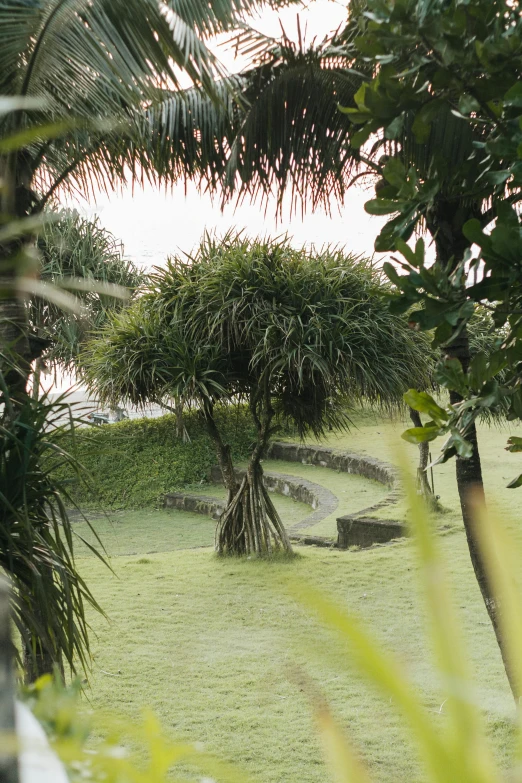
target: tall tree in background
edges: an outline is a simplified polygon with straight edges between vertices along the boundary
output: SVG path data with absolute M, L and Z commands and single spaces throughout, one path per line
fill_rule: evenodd
M 66 287 L 73 291 L 81 304 L 81 312 L 66 312 L 57 304 L 39 297 L 32 297 L 29 301 L 29 324 L 31 332 L 47 343 L 42 357 L 37 360 L 33 378 L 33 394 L 38 393 L 41 372 L 44 367 L 56 374 L 57 369 L 67 372 L 78 372 L 80 352 L 91 334 L 100 329 L 106 320 L 108 312 L 125 305 L 120 296 L 115 298 L 113 286 L 123 287 L 131 294 L 144 282 L 145 276 L 131 260 L 125 258 L 122 244 L 106 229 L 101 226 L 99 218 L 89 219 L 74 211 L 63 211 L 57 214 L 51 214 L 51 219 L 43 225 L 37 236 L 37 248 L 41 255 L 40 279 L 59 288 Z
M 383 168 L 385 182 L 376 199 L 365 204 L 369 213 L 392 215 L 377 240 L 376 248 L 401 252 L 404 276 L 389 263 L 386 270 L 400 293 L 393 306 L 397 312 L 410 310 L 408 317 L 422 329 L 435 329 L 434 344 L 444 350 L 436 377 L 449 391 L 450 406 L 445 411 L 428 398 L 412 400 L 416 408 L 429 414 L 430 421 L 424 428 L 404 434 L 414 440 L 431 440 L 443 433 L 446 437 L 441 460 L 456 457 L 457 480 L 471 560 L 499 644 L 514 695 L 518 699 L 521 692 L 510 663 L 500 617 L 477 534 L 470 496 L 484 495 L 475 421 L 486 411 L 508 410 L 509 419 L 521 419 L 520 364 L 520 268 L 522 233 L 520 218 L 513 206 L 522 198 L 522 86 L 522 16 L 517 6 L 507 0 L 454 0 L 429 4 L 416 0 L 399 4 L 369 0 L 354 43 L 372 64 L 376 75 L 356 95 L 356 106 L 347 110 L 363 138 L 381 132 L 392 154 Z M 490 312 L 496 344 L 489 355 L 483 350 L 472 356 L 468 328 L 478 305 Z M 430 230 L 436 247 L 435 265 L 427 265 L 421 240 L 413 251 L 406 242 L 421 221 Z M 473 256 L 472 243 L 478 243 L 481 253 Z M 520 439 L 514 439 L 513 450 L 520 448 Z M 520 476 L 511 486 L 522 484 Z M 492 224 L 491 234 L 484 232 Z

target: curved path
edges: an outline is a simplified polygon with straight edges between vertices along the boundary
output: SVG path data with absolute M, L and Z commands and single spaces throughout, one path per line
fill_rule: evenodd
M 397 473 L 394 467 L 376 459 L 330 448 L 282 442 L 272 442 L 267 449 L 266 458 L 319 466 L 341 472 L 359 475 L 387 486 L 390 491 L 383 500 L 360 511 L 337 518 L 338 539 L 336 545 L 330 538 L 306 535 L 305 531 L 332 514 L 338 508 L 338 499 L 334 493 L 320 484 L 296 476 L 270 471 L 263 473 L 268 490 L 287 496 L 311 506 L 312 512 L 299 522 L 287 528 L 291 539 L 303 543 L 347 548 L 354 545 L 366 547 L 376 543 L 383 543 L 405 535 L 404 527 L 399 521 L 379 519 L 375 514 L 384 507 L 396 503 L 400 496 L 397 486 Z M 217 519 L 224 509 L 224 502 L 214 497 L 176 493 L 167 493 L 164 498 L 164 507 L 201 513 Z M 209 478 L 215 483 L 222 483 L 219 468 L 214 467 Z M 243 475 L 243 471 L 237 471 L 238 477 Z

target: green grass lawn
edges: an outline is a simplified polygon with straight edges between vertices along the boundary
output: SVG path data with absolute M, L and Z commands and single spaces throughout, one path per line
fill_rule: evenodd
M 93 520 L 109 550 L 114 575 L 92 556 L 80 559 L 81 570 L 110 619 L 92 616 L 94 665 L 90 703 L 136 718 L 143 707 L 151 706 L 167 729 L 180 737 L 203 742 L 208 749 L 242 765 L 260 781 L 314 783 L 327 779 L 307 701 L 291 674 L 293 666 L 303 667 L 327 696 L 337 716 L 357 742 L 377 781 L 414 781 L 421 777 L 403 728 L 391 709 L 352 672 L 346 652 L 284 592 L 284 584 L 297 576 L 320 586 L 340 603 L 361 614 L 376 636 L 397 654 L 436 725 L 444 725 L 443 700 L 426 638 L 423 603 L 417 592 L 415 549 L 409 540 L 357 552 L 298 547 L 299 557 L 289 563 L 215 558 L 211 548 L 214 524 L 204 516 L 174 512 L 141 511 L 120 513 L 110 522 L 102 518 Z M 510 749 L 514 707 L 492 630 L 473 575 L 457 507 L 453 463 L 435 469 L 435 488 L 448 512 L 437 519 L 442 528 L 440 541 L 455 588 L 456 607 L 476 675 L 477 696 L 499 757 L 505 760 Z M 487 490 L 500 510 L 511 515 L 516 526 L 520 491 L 503 489 L 508 480 L 519 472 L 517 457 L 502 450 L 508 433 L 482 429 L 480 437 Z M 361 415 L 353 432 L 329 438 L 328 444 L 394 461 L 394 443 L 404 426 Z M 310 478 L 342 495 L 342 475 L 309 467 Z M 289 524 L 291 514 L 308 513 L 308 507 L 278 498 L 280 512 Z M 412 460 L 416 459 L 416 447 L 408 447 Z M 293 465 L 299 476 L 306 466 Z M 291 473 L 289 464 L 280 470 Z

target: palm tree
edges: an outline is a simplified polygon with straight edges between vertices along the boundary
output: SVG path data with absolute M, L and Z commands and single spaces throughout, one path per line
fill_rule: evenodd
M 2 190 L 1 214 L 18 218 L 42 211 L 58 191 L 80 192 L 86 197 L 97 188 L 112 189 L 125 182 L 139 183 L 147 178 L 171 183 L 181 176 L 192 176 L 199 168 L 209 174 L 219 156 L 214 151 L 209 160 L 202 160 L 197 140 L 184 117 L 199 105 L 225 108 L 234 85 L 204 42 L 204 38 L 230 28 L 256 5 L 255 0 L 221 0 L 217 3 L 176 0 L 8 0 L 0 6 L 0 94 L 21 100 L 17 112 L 0 114 L 0 135 L 17 141 L 0 149 L 0 172 L 8 187 Z M 26 317 L 19 300 L 13 296 L 0 301 L 0 341 L 17 349 L 18 380 L 12 379 L 11 392 L 23 396 L 32 359 L 40 348 L 28 338 Z M 177 90 L 186 76 L 194 85 L 194 91 L 170 112 L 164 97 Z M 3 247 L 2 277 L 13 278 L 12 285 L 16 290 L 14 266 L 5 260 L 14 248 Z M 178 154 L 166 156 L 160 142 L 166 122 L 170 130 L 169 150 Z M 31 131 L 42 126 L 40 135 Z M 29 134 L 31 143 L 23 143 Z
M 212 106 L 226 106 L 232 84 L 202 38 L 229 28 L 256 3 L 246 0 L 221 0 L 215 4 L 197 0 L 23 0 L 6 0 L 0 7 L 0 205 L 0 282 L 2 290 L 0 301 L 0 435 L 2 564 L 15 581 L 21 630 L 35 666 L 28 666 L 32 676 L 50 670 L 52 663 L 88 661 L 88 639 L 83 610 L 84 600 L 94 601 L 74 568 L 71 528 L 64 504 L 66 490 L 53 482 L 47 457 L 57 450 L 48 438 L 48 420 L 54 409 L 46 400 L 30 400 L 26 389 L 32 362 L 41 356 L 48 343 L 30 332 L 23 294 L 27 292 L 65 303 L 66 297 L 38 284 L 39 260 L 27 250 L 43 221 L 38 216 L 60 191 L 80 192 L 86 197 L 96 188 L 113 188 L 126 181 L 137 183 L 148 177 L 172 183 L 178 176 L 191 176 L 197 166 L 212 166 L 193 154 L 199 141 L 183 121 L 177 128 L 184 138 L 176 147 L 184 153 L 167 159 L 159 154 L 156 124 L 172 116 L 163 109 L 156 113 L 166 93 L 179 88 L 182 73 L 195 85 L 190 101 L 182 99 L 183 108 L 210 100 Z
M 36 360 L 32 383 L 34 396 L 39 393 L 40 375 L 44 365 L 53 370 L 78 371 L 80 352 L 90 334 L 100 329 L 107 317 L 108 312 L 123 306 L 124 300 L 113 296 L 114 286 L 119 286 L 132 293 L 144 282 L 145 276 L 132 261 L 124 257 L 122 244 L 106 229 L 100 224 L 98 216 L 92 220 L 82 216 L 73 209 L 49 215 L 51 219 L 44 223 L 37 236 L 37 248 L 40 254 L 40 279 L 50 285 L 73 288 L 81 304 L 81 312 L 67 312 L 54 302 L 33 296 L 28 302 L 30 331 L 47 343 L 43 356 Z
M 270 555 L 273 550 L 292 551 L 285 530 L 264 485 L 261 459 L 279 421 L 290 421 L 301 434 L 323 435 L 328 427 L 349 425 L 347 406 L 361 398 L 386 408 L 397 406 L 411 382 L 421 387 L 430 383 L 431 366 L 429 346 L 424 336 L 412 332 L 400 318 L 389 313 L 384 298 L 388 289 L 371 263 L 328 248 L 319 253 L 293 249 L 287 240 L 263 241 L 228 235 L 220 242 L 207 236 L 195 256 L 187 260 L 173 259 L 152 277 L 152 290 L 139 299 L 134 306 L 114 316 L 88 351 L 86 374 L 91 390 L 108 403 L 128 400 L 137 405 L 178 394 L 194 401 L 200 411 L 215 447 L 229 499 L 217 527 L 216 546 L 218 553 Z M 246 401 L 258 434 L 245 475 L 238 479 L 229 451 L 213 415 L 216 404 Z

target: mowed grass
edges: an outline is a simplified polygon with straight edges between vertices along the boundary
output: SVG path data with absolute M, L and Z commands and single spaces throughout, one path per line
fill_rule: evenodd
M 356 742 L 377 781 L 415 781 L 423 778 L 404 729 L 388 701 L 381 699 L 352 669 L 347 651 L 337 646 L 333 638 L 288 595 L 285 587 L 296 578 L 305 579 L 330 594 L 334 600 L 361 615 L 374 635 L 393 651 L 412 680 L 436 730 L 445 724 L 443 700 L 427 637 L 424 606 L 417 589 L 417 564 L 412 540 L 355 552 L 298 547 L 299 557 L 289 563 L 217 558 L 211 550 L 214 522 L 197 514 L 126 512 L 115 522 L 93 521 L 108 543 L 114 575 L 93 557 L 80 559 L 81 570 L 109 617 L 109 622 L 92 614 L 94 666 L 89 697 L 92 704 L 137 719 L 145 706 L 155 710 L 166 730 L 181 738 L 203 742 L 208 750 L 243 766 L 260 781 L 324 782 L 327 778 L 306 695 L 296 683 L 295 668 L 305 671 L 328 698 L 336 715 Z M 455 590 L 455 605 L 474 669 L 477 686 L 476 699 L 484 714 L 499 759 L 508 763 L 515 710 L 491 627 L 471 568 L 464 534 L 457 511 L 453 464 L 435 468 L 435 486 L 449 512 L 435 520 L 442 528 L 440 542 Z M 502 513 L 510 513 L 516 530 L 520 494 L 503 486 L 518 470 L 517 457 L 502 450 L 508 433 L 482 429 L 481 440 L 486 486 Z M 405 425 L 362 416 L 352 433 L 330 438 L 329 444 L 394 461 L 394 444 Z M 313 480 L 320 484 L 323 469 L 315 468 Z M 412 460 L 416 460 L 416 448 L 409 447 Z

